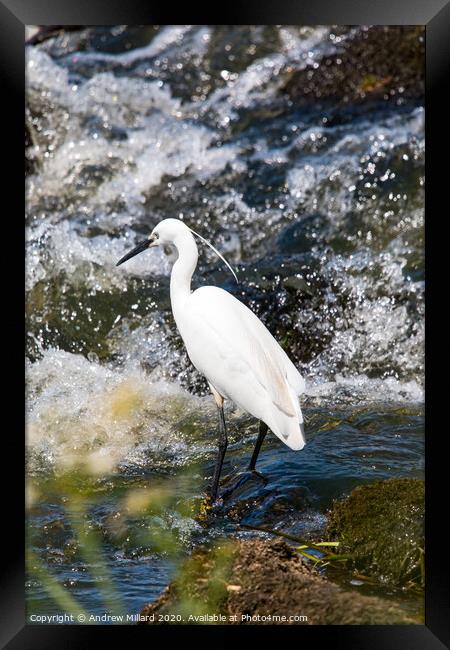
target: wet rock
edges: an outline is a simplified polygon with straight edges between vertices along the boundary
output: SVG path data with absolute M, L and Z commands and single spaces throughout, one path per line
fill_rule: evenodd
M 311 65 L 293 72 L 283 90 L 295 101 L 336 101 L 346 103 L 369 103 L 401 97 L 407 99 L 422 98 L 424 93 L 424 56 L 425 52 L 424 29 L 420 26 L 372 26 L 359 29 L 352 33 L 347 33 L 341 44 L 333 54 L 325 55 L 320 61 L 318 67 Z
M 180 614 L 185 617 L 194 612 L 198 615 L 223 616 L 221 623 L 234 624 L 258 623 L 305 624 L 408 624 L 421 622 L 410 617 L 398 606 L 381 598 L 361 595 L 353 591 L 346 591 L 317 573 L 292 548 L 282 541 L 252 540 L 236 541 L 233 546 L 228 545 L 226 554 L 205 550 L 197 551 L 182 569 L 181 577 L 171 584 L 155 602 L 144 607 L 140 614 L 147 624 L 171 622 L 157 619 L 161 615 Z M 273 620 L 273 616 L 280 617 L 291 615 L 307 617 L 307 620 Z
M 30 152 L 33 145 L 33 133 L 31 127 L 27 124 L 25 124 L 25 174 L 28 175 L 36 172 L 37 166 L 36 162 Z
M 381 481 L 358 487 L 348 497 L 335 503 L 330 512 L 327 530 L 327 538 L 341 542 L 340 552 L 351 554 L 353 566 L 366 575 L 373 576 L 383 582 L 397 586 L 412 586 L 423 585 L 424 513 L 424 482 L 418 479 L 401 478 Z
M 62 33 L 70 31 L 78 31 L 82 30 L 84 26 L 80 25 L 40 25 L 29 37 L 26 41 L 26 45 L 36 45 L 56 36 Z
M 280 252 L 286 254 L 294 254 L 309 253 L 313 247 L 319 243 L 323 244 L 329 227 L 328 220 L 324 215 L 318 214 L 309 214 L 289 225 L 280 233 L 277 243 Z

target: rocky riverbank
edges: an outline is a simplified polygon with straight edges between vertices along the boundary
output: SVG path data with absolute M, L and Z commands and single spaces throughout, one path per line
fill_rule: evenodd
M 146 623 L 191 623 L 218 622 L 232 624 L 262 623 L 269 624 L 418 624 L 423 622 L 421 613 L 412 614 L 404 610 L 391 596 L 387 598 L 364 594 L 337 584 L 302 557 L 295 548 L 280 540 L 247 539 L 230 541 L 210 548 L 197 549 L 183 567 L 177 579 L 170 584 L 156 601 L 144 607 L 140 615 Z M 336 502 L 329 514 L 326 536 L 340 542 L 341 551 L 351 556 L 346 568 L 350 576 L 356 570 L 398 589 L 422 585 L 423 513 L 424 499 L 423 482 L 409 479 L 394 479 L 356 488 L 349 497 Z
M 384 583 L 399 587 L 424 586 L 424 481 L 402 478 L 377 482 L 356 488 L 349 497 L 335 503 L 329 514 L 327 533 L 328 539 L 339 540 L 341 552 L 351 555 L 351 568 L 362 571 Z
M 195 601 L 196 607 L 191 611 L 198 622 L 203 622 L 214 616 L 226 617 L 223 623 L 234 624 L 263 623 L 328 625 L 341 624 L 409 624 L 422 622 L 410 617 L 396 604 L 378 597 L 362 595 L 353 590 L 346 590 L 322 576 L 302 559 L 296 551 L 283 541 L 255 540 L 237 541 L 232 553 L 229 572 L 220 581 L 216 574 L 218 566 L 214 552 L 199 550 L 190 560 L 182 581 L 172 583 L 154 603 L 145 606 L 140 615 L 152 623 L 170 622 L 165 617 L 186 611 L 186 602 Z M 215 593 L 215 610 L 211 608 L 211 593 Z

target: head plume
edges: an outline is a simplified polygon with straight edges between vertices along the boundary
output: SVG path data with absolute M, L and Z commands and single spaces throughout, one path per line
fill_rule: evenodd
M 235 272 L 231 266 L 219 251 L 207 240 L 191 228 L 189 228 L 190 231 L 203 242 L 212 249 L 215 254 L 222 260 L 234 276 L 236 282 L 238 282 L 238 280 L 237 276 Z

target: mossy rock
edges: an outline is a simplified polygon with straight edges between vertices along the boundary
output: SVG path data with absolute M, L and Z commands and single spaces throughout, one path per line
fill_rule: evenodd
M 370 102 L 374 100 L 385 101 L 400 97 L 404 99 L 423 99 L 424 91 L 425 51 L 424 30 L 422 26 L 370 26 L 361 28 L 352 35 L 345 28 L 333 29 L 335 33 L 341 32 L 345 37 L 334 53 L 324 55 L 318 67 L 308 66 L 293 72 L 283 89 L 294 101 L 315 101 Z
M 375 482 L 371 484 L 357 487 L 348 497 L 334 504 L 329 515 L 326 538 L 341 542 L 340 551 L 351 555 L 351 561 L 355 569 L 366 575 L 375 577 L 384 583 L 402 587 L 423 586 L 424 520 L 424 482 L 418 479 L 400 478 Z
M 140 624 L 154 624 L 193 623 L 188 617 L 193 614 L 199 616 L 223 616 L 221 620 L 199 620 L 194 622 L 220 624 L 309 624 L 315 625 L 358 624 L 418 624 L 423 622 L 419 617 L 413 616 L 392 601 L 373 596 L 363 595 L 353 590 L 346 590 L 321 575 L 292 548 L 282 541 L 271 541 L 255 539 L 229 541 L 224 548 L 198 549 L 182 567 L 179 576 L 170 584 L 156 601 L 145 606 L 141 612 Z M 289 620 L 289 616 L 304 617 L 295 619 Z M 177 620 L 175 616 L 182 616 L 184 620 Z
M 141 612 L 141 616 L 146 617 L 150 615 L 184 617 L 184 622 L 190 624 L 196 621 L 189 620 L 189 616 L 205 616 L 224 615 L 226 610 L 227 587 L 236 547 L 232 542 L 225 541 L 208 547 L 203 546 L 196 549 L 192 556 L 186 559 L 180 567 L 175 580 L 170 583 L 155 602 L 144 606 Z M 155 624 L 169 622 L 179 623 L 179 620 L 164 619 L 160 622 L 157 617 L 154 621 L 140 621 L 143 623 L 150 622 Z

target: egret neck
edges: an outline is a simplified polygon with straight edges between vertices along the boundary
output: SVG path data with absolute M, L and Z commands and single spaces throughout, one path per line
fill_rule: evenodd
M 191 294 L 191 279 L 197 265 L 198 257 L 198 251 L 196 243 L 192 234 L 188 230 L 177 235 L 173 243 L 177 250 L 178 254 L 178 258 L 174 264 L 172 269 L 170 283 L 170 295 L 173 314 L 176 322 L 180 320 L 178 316 L 181 315 L 184 304 Z

